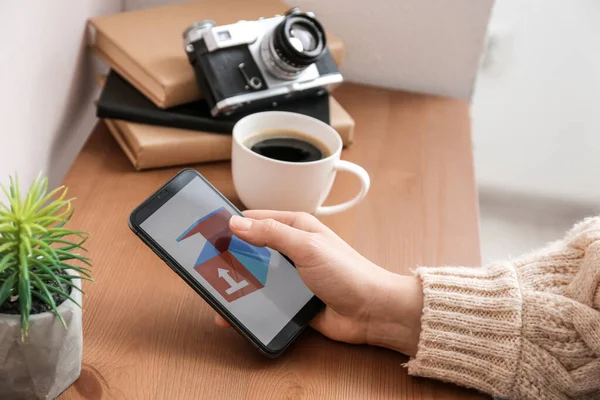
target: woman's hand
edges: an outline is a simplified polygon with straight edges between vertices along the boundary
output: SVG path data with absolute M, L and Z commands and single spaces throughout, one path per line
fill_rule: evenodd
M 415 355 L 419 336 L 423 296 L 419 278 L 394 274 L 372 263 L 362 256 L 313 216 L 303 213 L 268 211 L 246 211 L 245 218 L 234 216 L 230 222 L 230 228 L 236 236 L 256 246 L 267 246 L 284 254 L 293 260 L 302 279 L 315 295 L 325 302 L 327 308 L 311 322 L 312 327 L 331 339 L 351 343 L 366 343 L 390 348 L 409 355 Z M 221 326 L 229 326 L 218 314 L 215 321 Z

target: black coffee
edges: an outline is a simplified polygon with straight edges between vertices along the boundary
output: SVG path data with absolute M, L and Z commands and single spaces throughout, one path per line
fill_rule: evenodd
M 291 131 L 280 132 L 268 132 L 260 133 L 250 139 L 246 144 L 252 151 L 265 157 L 277 160 L 291 162 L 299 162 L 297 163 L 316 161 L 325 158 L 329 155 L 324 145 L 320 143 L 315 139 L 299 132 Z

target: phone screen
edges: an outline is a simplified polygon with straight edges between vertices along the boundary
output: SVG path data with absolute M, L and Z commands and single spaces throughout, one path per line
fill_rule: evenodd
M 138 225 L 148 235 L 263 344 L 267 346 L 313 297 L 313 293 L 306 287 L 293 265 L 278 252 L 268 248 L 253 246 L 233 235 L 228 226 L 230 217 L 240 213 L 200 177 L 196 176 Z

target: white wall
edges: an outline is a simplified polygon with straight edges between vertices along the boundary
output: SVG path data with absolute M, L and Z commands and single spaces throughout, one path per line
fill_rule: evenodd
M 40 171 L 48 174 L 52 185 L 59 184 L 95 123 L 94 111 L 95 73 L 100 67 L 85 48 L 86 21 L 89 17 L 120 11 L 122 0 L 54 0 L 50 1 L 4 1 L 0 6 L 0 86 L 2 93 L 0 100 L 0 182 L 6 183 L 10 174 L 17 172 L 26 187 Z
M 477 178 L 481 186 L 524 193 L 600 204 L 600 23 L 600 3 L 596 0 L 563 1 L 559 0 L 503 0 L 497 2 L 490 24 L 491 46 L 485 55 L 474 95 L 472 111 Z
M 470 98 L 472 92 L 480 54 L 493 0 L 455 0 L 451 1 L 425 0 L 285 0 L 291 4 L 295 4 L 304 9 L 314 11 L 319 19 L 346 42 L 348 51 L 343 73 L 348 80 L 384 87 L 456 97 Z

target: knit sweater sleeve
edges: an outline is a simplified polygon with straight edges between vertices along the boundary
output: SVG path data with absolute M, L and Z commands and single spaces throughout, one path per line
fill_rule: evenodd
M 477 389 L 501 398 L 514 399 L 600 399 L 600 218 L 590 218 L 575 226 L 564 239 L 514 261 L 497 263 L 484 268 L 438 267 L 421 267 L 416 271 L 422 282 L 424 294 L 424 306 L 417 355 L 408 362 L 409 374 L 438 379 Z

